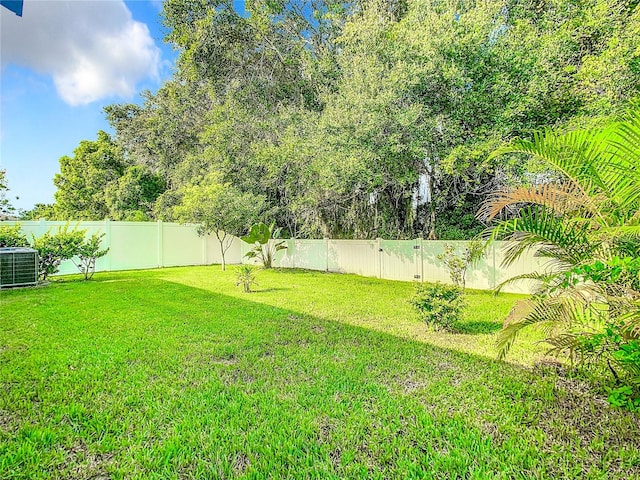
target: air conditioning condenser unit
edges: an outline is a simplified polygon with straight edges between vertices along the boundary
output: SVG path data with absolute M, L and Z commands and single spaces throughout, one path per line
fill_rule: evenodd
M 0 248 L 0 288 L 34 285 L 38 284 L 38 254 L 36 250 L 30 248 L 18 247 L 13 247 L 9 248 Z

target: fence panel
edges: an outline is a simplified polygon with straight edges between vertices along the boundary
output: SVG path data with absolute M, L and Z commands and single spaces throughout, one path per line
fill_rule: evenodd
M 488 247 L 481 258 L 474 265 L 469 267 L 466 274 L 466 287 L 468 288 L 485 290 L 494 289 L 496 278 L 496 271 L 494 265 L 494 252 L 495 246 Z
M 379 252 L 380 246 L 380 240 L 328 240 L 328 270 L 334 272 L 358 274 L 363 276 L 376 277 L 380 278 L 381 274 L 381 261 Z
M 206 263 L 206 251 L 207 247 L 205 238 L 198 236 L 195 225 L 185 229 L 186 226 L 168 223 L 166 224 L 162 223 L 160 233 L 162 236 L 160 239 L 162 247 L 162 252 L 158 266 L 163 266 L 200 265 Z
M 447 269 L 441 260 L 436 257 L 444 252 L 444 245 L 452 242 L 429 240 L 424 240 L 422 243 L 422 279 L 426 282 L 435 282 L 452 283 Z
M 465 250 L 469 243 L 468 241 L 423 241 L 423 251 L 427 253 L 423 257 L 423 261 L 426 262 L 425 281 L 434 281 L 430 279 L 435 279 L 444 283 L 452 283 L 449 270 L 444 261 L 437 258 L 440 255 L 444 253 L 445 245 L 451 245 L 454 249 L 454 253 L 463 258 Z M 493 288 L 495 283 L 495 270 L 493 266 L 493 246 L 490 246 L 484 253 L 481 259 L 467 269 L 465 278 L 467 288 L 488 290 Z
M 30 238 L 32 234 L 38 237 L 49 231 L 54 233 L 66 225 L 71 229 L 75 228 L 87 230 L 87 236 L 97 233 L 105 233 L 101 244 L 102 248 L 109 248 L 109 253 L 96 261 L 96 271 L 103 271 L 153 268 L 167 266 L 199 265 L 222 262 L 219 246 L 216 236 L 198 237 L 195 225 L 183 225 L 161 222 L 118 222 L 106 220 L 97 222 L 32 221 L 16 222 L 4 222 L 9 225 L 19 223 L 23 232 Z M 226 255 L 227 264 L 241 263 L 241 240 L 234 237 Z M 71 260 L 61 263 L 59 274 L 79 273 Z
M 107 235 L 109 238 L 109 249 L 110 270 L 140 269 L 155 268 L 159 266 L 158 235 L 158 229 L 156 223 L 146 222 L 108 222 Z
M 52 221 L 25 221 L 23 222 L 2 222 L 8 224 L 13 224 L 18 223 L 31 242 L 32 236 L 39 237 L 48 232 L 54 234 L 68 225 L 69 230 L 76 228 L 87 229 L 87 236 L 98 234 L 105 233 L 105 222 L 96 221 L 78 222 Z M 79 273 L 79 271 L 75 264 L 70 260 L 66 260 L 60 265 L 59 274 L 64 275 L 68 274 Z M 108 270 L 109 262 L 103 257 L 96 262 L 96 270 Z M 106 234 L 102 242 L 103 249 L 106 244 Z
M 469 268 L 466 275 L 466 286 L 473 289 L 490 290 L 509 278 L 538 270 L 544 265 L 544 261 L 536 257 L 534 251 L 527 252 L 514 264 L 508 267 L 501 265 L 504 258 L 504 249 L 507 243 L 498 241 L 489 246 L 482 257 L 475 266 Z M 443 253 L 445 244 L 453 245 L 457 254 L 461 255 L 468 243 L 464 241 L 426 241 L 422 242 L 424 281 L 437 281 L 445 283 L 452 283 L 447 266 L 436 257 Z M 518 282 L 504 286 L 502 291 L 512 293 L 530 293 L 535 284 L 531 281 L 518 281 Z
M 505 256 L 505 248 L 508 246 L 508 242 L 496 242 L 495 255 L 496 286 L 508 279 L 517 276 L 535 272 L 544 272 L 548 260 L 535 256 L 535 250 L 529 250 L 523 253 L 518 260 L 508 267 L 503 264 Z M 529 280 L 520 280 L 505 285 L 501 291 L 516 293 L 531 293 L 536 286 L 536 282 Z
M 327 271 L 327 242 L 321 239 L 307 240 L 289 239 L 287 242 L 287 249 L 282 251 L 276 258 L 276 265 L 280 267 L 289 268 L 300 268 L 323 271 Z
M 205 247 L 206 251 L 206 259 L 205 264 L 222 264 L 222 255 L 219 241 L 215 235 L 204 237 L 206 243 Z M 226 264 L 240 264 L 243 260 L 243 255 L 242 246 L 247 244 L 237 237 L 233 237 L 229 246 L 225 253 L 225 258 Z

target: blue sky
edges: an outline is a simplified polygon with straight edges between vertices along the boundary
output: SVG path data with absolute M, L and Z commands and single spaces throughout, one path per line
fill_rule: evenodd
M 99 129 L 111 131 L 102 110 L 108 104 L 140 101 L 139 93 L 146 89 L 154 91 L 171 75 L 177 53 L 162 41 L 164 33 L 160 17 L 162 2 L 146 0 L 25 0 L 22 19 L 4 8 L 0 8 L 0 58 L 2 65 L 0 92 L 0 168 L 6 170 L 12 202 L 17 208 L 30 209 L 36 203 L 52 203 L 55 190 L 52 180 L 59 167 L 58 159 L 65 155 L 71 155 L 82 139 L 94 140 Z

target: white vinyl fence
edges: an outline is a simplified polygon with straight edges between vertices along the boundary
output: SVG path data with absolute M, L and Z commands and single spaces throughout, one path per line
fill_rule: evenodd
M 219 243 L 215 236 L 199 237 L 194 225 L 184 225 L 162 222 L 138 222 L 94 221 L 71 222 L 57 221 L 41 221 L 2 222 L 9 225 L 18 223 L 30 240 L 32 235 L 38 237 L 49 231 L 54 233 L 68 225 L 70 229 L 77 228 L 87 231 L 87 236 L 97 233 L 104 233 L 101 248 L 109 248 L 109 252 L 97 261 L 96 271 L 107 271 L 157 268 L 174 266 L 203 265 L 222 262 Z M 240 263 L 241 259 L 240 246 L 241 240 L 235 237 L 225 257 L 229 263 Z M 64 261 L 60 269 L 60 274 L 79 273 L 72 261 Z
M 275 266 L 291 268 L 301 268 L 331 272 L 352 273 L 364 276 L 406 281 L 438 281 L 450 283 L 448 271 L 444 264 L 436 257 L 443 252 L 444 244 L 453 244 L 461 253 L 468 242 L 461 241 L 395 240 L 335 240 L 331 239 L 313 240 L 287 239 L 287 249 L 276 253 Z M 220 246 L 215 236 L 198 237 L 194 225 L 181 225 L 163 222 L 118 222 L 106 220 L 97 222 L 70 222 L 70 228 L 86 229 L 88 235 L 104 232 L 103 247 L 109 247 L 109 253 L 97 262 L 97 271 L 140 269 L 221 263 Z M 467 272 L 467 287 L 477 289 L 491 289 L 510 277 L 544 269 L 544 260 L 536 257 L 530 252 L 524 255 L 512 266 L 506 268 L 501 265 L 503 257 L 503 242 L 496 242 L 486 252 L 478 264 Z M 33 234 L 37 237 L 49 231 L 54 232 L 68 222 L 41 221 L 18 222 L 29 237 Z M 226 255 L 227 264 L 238 264 L 248 261 L 243 256 L 252 247 L 235 237 Z M 529 293 L 532 285 L 526 280 L 503 288 L 506 292 Z M 61 266 L 60 274 L 76 273 L 77 269 L 70 260 Z M 9 225 L 17 222 L 2 222 Z
M 432 241 L 420 239 L 412 240 L 306 240 L 288 239 L 286 249 L 277 253 L 275 265 L 292 268 L 303 268 L 333 272 L 352 273 L 365 276 L 404 281 L 419 281 L 451 283 L 448 268 L 436 257 L 443 252 L 446 244 L 454 245 L 458 253 L 462 253 L 468 242 L 464 241 Z M 534 256 L 533 252 L 526 253 L 515 263 L 507 268 L 502 266 L 504 242 L 496 242 L 486 250 L 483 258 L 473 267 L 468 270 L 466 276 L 466 284 L 469 288 L 487 290 L 492 289 L 509 278 L 544 269 L 546 261 Z M 530 293 L 533 286 L 531 281 L 524 280 L 504 287 L 503 291 L 515 293 Z M 247 249 L 243 242 L 243 254 Z

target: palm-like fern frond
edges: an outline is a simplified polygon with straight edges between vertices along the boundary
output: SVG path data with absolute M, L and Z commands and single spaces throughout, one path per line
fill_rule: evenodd
M 595 198 L 599 196 L 605 197 L 610 206 L 599 212 L 604 220 L 607 211 L 620 212 L 637 211 L 640 203 L 640 114 L 634 113 L 628 121 L 615 123 L 605 128 L 599 129 L 577 130 L 562 134 L 547 130 L 535 134 L 532 140 L 515 139 L 512 143 L 493 152 L 492 157 L 509 153 L 520 153 L 530 155 L 542 160 L 563 174 L 571 186 L 581 193 L 579 197 Z M 606 202 L 600 201 L 601 207 Z
M 506 325 L 499 335 L 497 344 L 500 358 L 504 358 L 514 343 L 519 332 L 524 328 L 536 325 L 546 337 L 545 342 L 553 347 L 546 353 L 554 355 L 569 353 L 572 359 L 579 346 L 576 339 L 587 333 L 591 335 L 598 333 L 597 326 L 602 324 L 607 315 L 606 309 L 598 308 L 590 299 L 586 298 L 583 291 L 577 289 L 570 294 L 546 298 L 545 300 L 531 302 L 533 309 L 528 315 L 516 322 Z
M 497 285 L 494 289 L 495 294 L 498 294 L 505 286 L 522 281 L 530 281 L 535 282 L 538 286 L 537 291 L 539 291 L 555 281 L 558 277 L 558 273 L 555 271 L 551 272 L 532 272 L 514 276 L 507 279 Z
M 568 222 L 562 217 L 558 217 L 553 212 L 542 208 L 528 207 L 521 211 L 520 217 L 499 223 L 492 231 L 491 240 L 503 239 L 510 240 L 505 247 L 504 253 L 503 266 L 508 266 L 512 264 L 526 251 L 532 248 L 537 248 L 536 255 L 554 260 L 559 266 L 576 264 L 591 256 L 597 246 L 589 243 L 588 238 L 589 225 Z
M 589 339 L 600 333 L 593 331 L 584 331 L 578 330 L 574 332 L 567 332 L 556 335 L 545 340 L 551 347 L 547 352 L 548 355 L 555 356 L 565 355 L 569 357 L 572 363 L 583 363 L 586 358 L 595 352 L 587 352 L 585 345 Z
M 605 150 L 605 145 L 600 137 L 600 130 L 574 131 L 563 134 L 558 134 L 552 130 L 548 129 L 543 131 L 534 133 L 532 140 L 518 139 L 513 140 L 511 144 L 501 147 L 492 153 L 491 157 L 512 153 L 517 153 L 529 155 L 541 160 L 563 174 L 567 180 L 582 190 L 583 195 L 591 195 L 594 189 L 602 185 L 594 165 Z
M 508 206 L 526 203 L 542 206 L 560 215 L 564 215 L 579 212 L 588 216 L 597 218 L 600 214 L 597 200 L 583 194 L 583 190 L 570 182 L 556 184 L 554 183 L 531 187 L 522 187 L 511 190 L 504 190 L 495 194 L 481 206 L 477 216 L 491 220 Z
M 506 325 L 500 333 L 497 340 L 498 355 L 500 359 L 504 358 L 513 345 L 520 331 L 525 328 L 534 325 L 544 325 L 548 329 L 554 329 L 564 316 L 564 309 L 562 305 L 558 303 L 545 305 L 545 304 L 538 303 L 533 305 L 533 309 L 530 313 L 520 320 Z
M 635 303 L 635 305 L 629 309 L 626 313 L 620 316 L 619 319 L 622 324 L 621 332 L 629 339 L 633 339 L 640 340 L 640 304 Z
M 608 144 L 615 160 L 608 167 L 615 173 L 608 179 L 619 182 L 614 184 L 616 197 L 618 197 L 622 206 L 628 210 L 638 210 L 640 199 L 640 157 L 640 112 L 636 111 L 630 115 L 628 120 L 615 124 L 605 132 L 608 136 Z
M 640 225 L 624 225 L 626 226 L 610 227 L 602 229 L 599 233 L 606 236 L 611 239 L 627 237 L 636 238 L 640 237 Z

